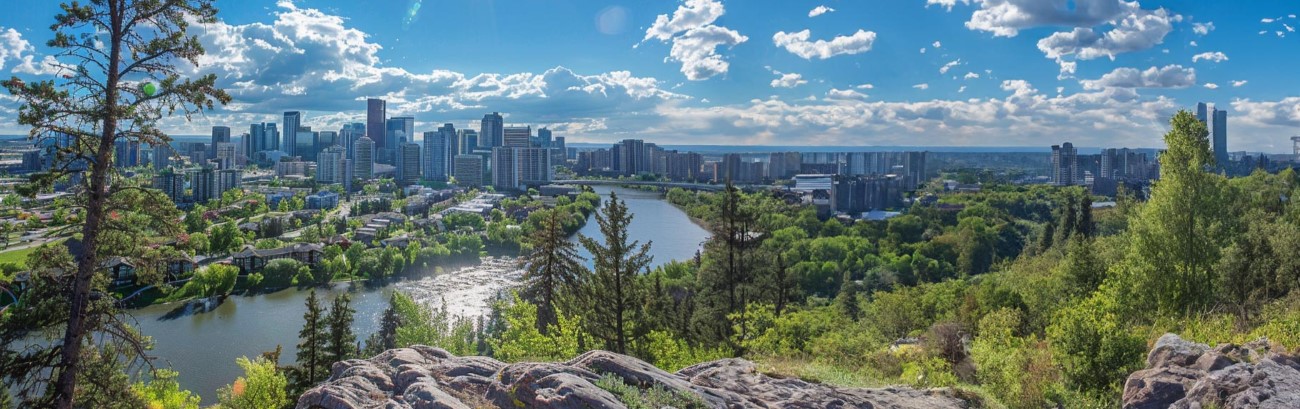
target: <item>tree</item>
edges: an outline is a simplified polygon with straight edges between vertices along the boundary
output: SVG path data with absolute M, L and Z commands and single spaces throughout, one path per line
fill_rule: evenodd
M 1168 151 L 1160 156 L 1160 180 L 1152 189 L 1151 200 L 1142 207 L 1139 215 L 1130 221 L 1131 248 L 1127 263 L 1129 270 L 1125 288 L 1137 300 L 1146 300 L 1149 304 L 1133 304 L 1134 311 L 1153 311 L 1160 314 L 1185 314 L 1208 307 L 1217 291 L 1213 267 L 1220 257 L 1222 243 L 1228 243 L 1237 230 L 1236 208 L 1231 201 L 1237 196 L 1224 177 L 1211 173 L 1215 161 L 1209 147 L 1205 125 L 1189 112 L 1181 111 L 1171 120 L 1172 129 L 1164 136 Z
M 743 197 L 738 189 L 729 184 L 716 203 L 716 217 L 711 224 L 712 237 L 705 245 L 704 262 L 698 275 L 701 302 L 695 322 L 706 339 L 717 342 L 729 342 L 734 339 L 747 339 L 749 334 L 734 335 L 734 330 L 748 331 L 749 327 L 745 322 L 747 316 L 745 309 L 751 300 L 754 277 L 753 269 L 747 266 L 747 251 L 756 241 L 751 229 L 755 220 L 754 215 L 742 202 Z M 738 356 L 744 351 L 742 345 L 732 343 L 733 353 Z M 741 322 L 732 322 L 729 317 L 735 318 Z
M 330 364 L 353 358 L 357 352 L 356 337 L 351 328 L 354 320 L 354 311 L 350 306 L 350 298 L 345 292 L 334 298 L 330 311 L 325 319 L 329 331 L 325 345 L 322 364 L 326 362 Z
M 378 354 L 383 351 L 395 348 L 397 347 L 396 338 L 398 329 L 403 325 L 402 318 L 397 309 L 399 292 L 394 291 L 390 296 L 389 303 L 381 318 L 379 331 L 372 335 L 366 342 L 366 351 L 368 355 Z
M 221 408 L 230 409 L 256 409 L 279 408 L 288 406 L 291 402 L 286 393 L 288 382 L 286 376 L 278 371 L 275 363 L 261 357 L 251 360 L 246 357 L 240 357 L 235 361 L 243 370 L 245 375 L 236 379 L 234 383 L 221 388 L 218 392 L 218 396 Z
M 592 311 L 588 314 L 590 333 L 605 342 L 607 348 L 617 353 L 626 353 L 634 325 L 633 314 L 641 312 L 637 304 L 640 299 L 637 276 L 653 260 L 649 253 L 651 243 L 629 242 L 628 228 L 633 217 L 624 203 L 619 200 L 616 193 L 612 192 L 603 211 L 596 213 L 595 219 L 604 238 L 603 242 L 580 234 L 580 242 L 592 254 L 595 270 L 588 278 L 589 283 L 585 292 Z
M 297 357 L 298 371 L 305 376 L 298 383 L 305 385 L 311 385 L 322 381 L 329 373 L 329 364 L 324 362 L 326 340 L 329 335 L 327 329 L 328 323 L 318 300 L 316 292 L 312 289 L 306 301 L 306 311 L 303 316 L 304 324 L 299 333 L 300 342 L 297 347 Z
M 153 409 L 199 409 L 200 397 L 189 391 L 180 389 L 179 383 L 176 379 L 179 374 L 175 371 L 166 369 L 159 369 L 153 373 L 153 378 L 149 383 L 138 382 L 131 388 L 147 403 L 147 407 Z
M 548 328 L 558 322 L 557 310 L 563 305 L 571 305 L 572 298 L 581 284 L 582 273 L 574 243 L 566 239 L 562 218 L 568 214 L 556 209 L 544 211 L 542 225 L 528 240 L 533 250 L 525 261 L 524 289 L 520 295 L 523 299 L 535 305 L 537 312 L 536 323 L 538 332 L 548 334 Z
M 0 84 L 21 102 L 17 123 L 31 127 L 31 138 L 67 138 L 59 145 L 53 171 L 34 175 L 26 193 L 48 185 L 83 166 L 87 176 L 83 179 L 85 216 L 81 229 L 84 252 L 78 258 L 76 272 L 68 288 L 68 314 L 55 371 L 58 376 L 47 395 L 55 408 L 72 408 L 77 387 L 86 335 L 90 332 L 89 323 L 97 319 L 88 315 L 92 286 L 101 257 L 100 242 L 111 197 L 129 187 L 130 183 L 121 183 L 113 165 L 113 148 L 119 139 L 154 145 L 166 143 L 170 138 L 154 125 L 161 118 L 180 110 L 186 115 L 230 101 L 230 95 L 215 87 L 216 75 L 181 80 L 179 60 L 197 66 L 204 51 L 197 38 L 186 33 L 191 22 L 214 23 L 216 11 L 209 0 L 109 0 L 66 4 L 51 27 L 55 35 L 46 45 L 59 50 L 56 68 L 62 75 L 61 79 L 26 83 L 14 76 Z M 147 93 L 139 84 L 153 82 L 157 91 Z

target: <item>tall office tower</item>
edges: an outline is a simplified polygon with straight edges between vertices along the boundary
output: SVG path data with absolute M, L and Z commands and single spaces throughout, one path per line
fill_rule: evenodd
M 316 180 L 320 183 L 330 184 L 343 183 L 346 179 L 347 162 L 346 155 L 346 151 L 341 145 L 333 145 L 323 150 L 319 155 L 316 176 Z
M 375 160 L 375 143 L 368 136 L 364 136 L 356 140 L 353 147 L 354 155 L 353 178 L 364 180 L 372 179 L 373 175 Z
M 316 159 L 318 134 L 312 131 L 311 127 L 300 126 L 296 132 L 297 146 L 295 147 L 293 156 L 299 156 L 305 161 L 315 161 Z
M 454 169 L 454 177 L 458 185 L 462 187 L 478 187 L 483 186 L 483 160 L 481 156 L 472 154 L 461 154 L 455 156 Z
M 316 144 L 318 151 L 322 151 L 327 148 L 332 146 L 341 144 L 339 137 L 339 132 L 335 131 L 317 131 Z
M 278 151 L 282 151 L 280 140 L 281 135 L 275 123 L 264 123 L 265 130 L 264 141 L 266 148 L 262 150 Z
M 538 145 L 542 147 L 552 147 L 553 140 L 552 131 L 545 127 L 541 127 L 537 132 Z
M 447 176 L 453 172 L 451 168 L 454 161 L 454 157 L 457 155 L 461 148 L 457 130 L 453 123 L 446 123 L 436 130 L 444 139 L 447 146 L 444 156 L 444 160 Z
M 152 183 L 152 187 L 161 191 L 172 200 L 173 203 L 180 203 L 184 201 L 185 185 L 185 179 L 183 175 L 178 175 L 173 169 L 165 168 L 158 172 L 154 177 Z
M 446 140 L 440 131 L 423 132 L 424 152 L 424 157 L 422 161 L 423 167 L 423 173 L 426 179 L 437 181 L 445 181 L 450 173 L 447 159 L 449 154 L 449 147 Z
M 459 149 L 455 154 L 465 154 L 470 153 L 479 146 L 478 143 L 479 138 L 478 136 L 478 132 L 470 129 L 461 129 L 457 131 L 458 135 Z
M 337 143 L 343 146 L 346 151 L 347 159 L 351 160 L 354 159 L 353 151 L 352 149 L 356 140 L 357 140 L 366 134 L 366 126 L 362 123 L 351 123 L 343 126 L 339 132 L 339 140 Z
M 262 139 L 266 131 L 262 123 L 255 123 L 249 126 L 249 131 L 244 137 L 243 142 L 245 154 L 251 159 L 255 158 L 257 153 L 261 151 L 262 143 Z
M 205 166 L 190 171 L 190 187 L 194 203 L 204 203 L 213 198 L 217 197 L 216 172 L 213 168 Z
M 223 169 L 216 171 L 216 193 L 217 197 L 229 190 L 241 188 L 242 182 L 243 171 L 239 169 Z
M 647 152 L 644 141 L 637 139 L 627 139 L 616 144 L 612 152 L 615 157 L 613 165 L 614 170 L 624 175 L 636 175 L 636 174 L 649 171 Z
M 1198 102 L 1196 110 L 1196 116 L 1198 120 L 1199 120 L 1208 127 L 1210 119 L 1208 108 L 1207 104 L 1203 102 Z
M 220 169 L 230 169 L 235 167 L 237 163 L 237 156 L 235 144 L 228 142 L 220 142 L 215 144 L 214 148 L 215 154 L 213 158 L 217 161 Z
M 376 144 L 375 148 L 382 148 L 386 137 L 385 133 L 387 117 L 386 114 L 386 101 L 381 99 L 372 99 L 367 99 L 367 114 L 366 131 L 365 136 L 369 137 Z
M 526 148 L 531 146 L 531 126 L 508 126 L 503 128 L 503 138 L 504 144 L 499 146 L 518 148 Z
M 555 137 L 551 143 L 550 147 L 552 150 L 552 165 L 561 165 L 566 163 L 566 138 L 562 136 L 559 137 Z
M 119 139 L 114 143 L 115 166 L 121 168 L 139 166 L 141 157 L 140 143 L 137 141 L 132 141 L 124 139 Z
M 386 120 L 385 133 L 385 140 L 377 150 L 377 162 L 396 165 L 398 152 L 403 139 L 410 141 L 415 140 L 414 125 L 414 117 L 393 117 Z
M 165 143 L 161 143 L 153 146 L 152 163 L 155 170 L 159 170 L 164 169 L 170 166 L 172 156 L 176 154 L 169 144 Z
M 397 174 L 397 183 L 402 186 L 407 186 L 418 183 L 421 177 L 421 158 L 420 145 L 416 143 L 403 140 L 399 142 L 397 154 L 397 162 L 395 163 Z
M 496 147 L 492 149 L 490 168 L 492 177 L 492 185 L 499 190 L 505 190 L 514 189 L 519 185 L 518 174 L 516 167 L 517 163 L 516 155 L 518 148 L 500 147 Z
M 1077 151 L 1071 143 L 1067 142 L 1060 145 L 1052 145 L 1052 162 L 1051 175 L 1052 183 L 1059 186 L 1077 185 L 1078 177 L 1078 164 Z
M 302 117 L 300 112 L 296 111 L 288 111 L 283 113 L 283 125 L 284 139 L 281 145 L 284 152 L 292 156 L 297 156 L 301 154 L 296 151 L 298 147 L 298 133 L 301 127 L 301 123 Z
M 902 176 L 905 190 L 912 191 L 927 180 L 927 160 L 928 152 L 922 151 L 910 151 L 904 153 L 903 169 Z
M 1214 156 L 1217 164 L 1220 168 L 1227 167 L 1229 160 L 1227 146 L 1227 111 L 1215 109 L 1213 111 L 1213 117 L 1212 138 Z
M 212 126 L 209 156 L 216 157 L 216 148 L 218 143 L 227 143 L 231 142 L 231 131 L 229 127 L 223 126 Z
M 491 148 L 500 146 L 504 146 L 504 124 L 503 117 L 497 112 L 485 115 L 481 121 L 478 144 L 479 148 Z

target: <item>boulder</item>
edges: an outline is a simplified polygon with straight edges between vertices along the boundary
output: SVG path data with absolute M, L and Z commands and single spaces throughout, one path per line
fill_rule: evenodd
M 1300 362 L 1294 356 L 1273 352 L 1266 340 L 1255 341 L 1242 346 L 1226 344 L 1213 348 L 1184 340 L 1174 334 L 1166 334 L 1159 339 L 1148 356 L 1147 368 L 1131 374 L 1125 382 L 1122 404 L 1125 409 L 1167 408 L 1196 409 L 1209 407 L 1226 408 L 1300 408 Z

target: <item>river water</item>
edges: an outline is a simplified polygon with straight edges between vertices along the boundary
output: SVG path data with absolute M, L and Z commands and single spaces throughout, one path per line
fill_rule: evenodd
M 282 346 L 281 365 L 293 363 L 308 291 L 288 289 L 270 294 L 230 297 L 218 305 L 206 306 L 173 304 L 151 306 L 131 311 L 141 332 L 153 338 L 155 365 L 179 370 L 181 387 L 199 394 L 205 404 L 215 403 L 217 389 L 243 374 L 234 362 L 240 356 L 252 357 Z M 488 300 L 501 290 L 518 284 L 521 274 L 512 259 L 485 259 L 482 265 L 460 269 L 416 280 L 401 281 L 382 287 L 342 284 L 315 290 L 323 306 L 340 293 L 348 293 L 356 312 L 353 330 L 361 341 L 375 332 L 391 291 L 400 291 L 433 308 L 440 307 L 445 299 L 449 313 L 464 317 L 481 316 L 488 310 Z M 652 243 L 653 267 L 672 261 L 691 259 L 708 236 L 707 232 L 694 223 L 680 210 L 664 201 L 660 193 L 597 186 L 596 191 L 606 196 L 614 190 L 635 216 L 629 228 L 629 239 Z M 592 218 L 578 233 L 599 238 L 599 228 Z M 589 258 L 590 254 L 578 245 L 580 256 Z

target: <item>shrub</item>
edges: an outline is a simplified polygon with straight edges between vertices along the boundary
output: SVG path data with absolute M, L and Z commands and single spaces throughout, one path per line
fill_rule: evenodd
M 1084 392 L 1094 392 L 1101 393 L 1118 391 L 1119 384 L 1128 374 L 1141 366 L 1146 348 L 1146 341 L 1124 329 L 1118 322 L 1116 315 L 1108 304 L 1109 297 L 1103 293 L 1097 293 L 1093 297 L 1058 311 L 1052 325 L 1048 327 L 1047 334 L 1054 356 L 1061 365 L 1062 371 L 1070 382 Z
M 620 378 L 607 374 L 596 381 L 595 385 L 609 392 L 629 409 L 657 409 L 667 407 L 686 409 L 704 409 L 710 407 L 700 398 L 692 394 L 668 390 L 661 385 L 657 384 L 645 389 L 641 389 L 627 384 Z

